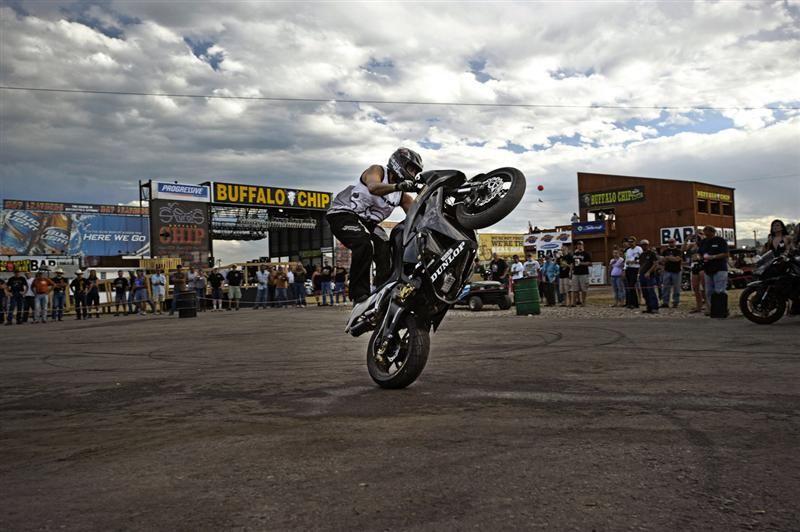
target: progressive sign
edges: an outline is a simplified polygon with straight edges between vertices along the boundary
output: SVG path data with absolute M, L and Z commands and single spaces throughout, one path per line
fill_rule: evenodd
M 214 182 L 212 187 L 214 203 L 245 206 L 266 207 L 296 208 L 318 210 L 327 210 L 331 202 L 332 195 L 326 192 L 312 191 L 251 185 Z
M 210 202 L 211 196 L 209 187 L 204 185 L 196 185 L 176 183 L 160 182 L 153 182 L 151 190 L 153 199 L 205 202 L 206 203 Z

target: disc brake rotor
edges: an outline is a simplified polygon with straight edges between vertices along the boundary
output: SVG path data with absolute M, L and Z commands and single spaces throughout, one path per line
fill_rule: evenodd
M 493 177 L 481 184 L 480 190 L 485 193 L 476 199 L 473 203 L 474 206 L 480 207 L 484 206 L 500 196 L 504 195 L 504 187 L 505 181 L 500 177 Z

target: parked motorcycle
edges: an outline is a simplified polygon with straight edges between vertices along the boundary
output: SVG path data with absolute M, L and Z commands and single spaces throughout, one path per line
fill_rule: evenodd
M 372 379 L 382 388 L 405 388 L 416 380 L 426 365 L 430 349 L 429 332 L 437 330 L 448 310 L 458 299 L 465 284 L 469 282 L 478 246 L 475 230 L 491 226 L 506 217 L 521 202 L 526 186 L 525 176 L 518 169 L 501 168 L 485 174 L 480 174 L 468 180 L 462 172 L 455 170 L 437 170 L 420 173 L 415 179 L 418 194 L 403 223 L 397 225 L 391 233 L 392 272 L 388 281 L 381 286 L 365 301 L 354 306 L 345 331 L 356 337 L 373 330 L 367 349 L 367 368 Z
M 775 256 L 772 252 L 768 252 L 759 261 L 753 275 L 757 280 L 748 284 L 740 297 L 740 307 L 744 316 L 751 321 L 758 324 L 770 324 L 779 320 L 787 310 L 787 305 L 797 304 L 800 294 L 800 256 L 797 252 Z

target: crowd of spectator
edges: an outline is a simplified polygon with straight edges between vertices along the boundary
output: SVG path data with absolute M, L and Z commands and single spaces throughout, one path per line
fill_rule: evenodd
M 261 265 L 252 269 L 249 279 L 256 287 L 253 301 L 243 301 L 243 289 L 247 280 L 243 269 L 235 264 L 222 273 L 217 266 L 207 271 L 197 268 L 185 268 L 181 265 L 167 275 L 161 267 L 149 274 L 141 269 L 129 271 L 119 270 L 113 279 L 99 280 L 96 270 L 75 271 L 73 279 L 65 278 L 63 269 L 58 268 L 51 272 L 39 271 L 35 273 L 15 271 L 8 279 L 0 278 L 0 322 L 6 325 L 55 321 L 63 321 L 68 295 L 77 320 L 100 319 L 102 308 L 114 316 L 124 316 L 168 313 L 173 316 L 178 307 L 178 294 L 192 294 L 198 311 L 239 311 L 243 305 L 256 309 L 298 307 L 307 307 L 309 293 L 315 295 L 319 306 L 337 306 L 346 304 L 348 274 L 345 268 L 334 268 L 327 264 L 307 267 L 299 263 L 294 265 Z M 107 291 L 106 301 L 101 304 L 101 291 Z
M 647 240 L 630 236 L 614 247 L 607 268 L 614 306 L 637 310 L 644 306 L 643 313 L 658 314 L 660 309 L 680 307 L 682 289 L 686 285 L 691 287 L 694 305 L 689 312 L 709 314 L 711 294 L 727 292 L 730 254 L 727 241 L 716 233 L 715 227 L 707 227 L 688 238 L 685 244 L 679 245 L 673 237 L 664 246 L 654 246 Z M 513 291 L 513 282 L 526 278 L 537 278 L 541 296 L 548 306 L 557 305 L 573 307 L 586 305 L 592 256 L 585 249 L 583 241 L 577 241 L 572 245 L 565 244 L 559 252 L 538 259 L 528 254 L 525 261 L 518 255 L 513 256 L 510 264 L 495 253 L 487 265 L 476 259 L 473 273 L 480 278 L 498 281 Z M 782 221 L 776 220 L 771 224 L 769 237 L 760 252 L 779 253 L 795 245 Z

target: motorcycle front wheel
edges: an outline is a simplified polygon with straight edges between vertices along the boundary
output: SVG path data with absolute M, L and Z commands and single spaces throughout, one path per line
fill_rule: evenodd
M 388 389 L 399 389 L 407 387 L 417 379 L 423 370 L 427 362 L 430 345 L 429 333 L 426 329 L 418 327 L 415 319 L 411 316 L 406 316 L 398 327 L 399 340 L 394 348 L 387 349 L 384 353 L 380 353 L 380 328 L 374 331 L 369 342 L 367 352 L 367 366 L 370 376 L 380 387 Z
M 758 324 L 771 324 L 779 320 L 785 314 L 787 303 L 785 299 L 766 292 L 768 287 L 760 286 L 749 286 L 741 293 L 739 302 L 742 314 L 749 320 Z
M 463 203 L 457 205 L 456 216 L 460 224 L 468 229 L 482 229 L 495 224 L 507 216 L 521 201 L 526 189 L 526 182 L 524 174 L 517 169 L 508 167 L 495 170 L 487 174 L 477 176 L 469 181 L 472 191 Z

